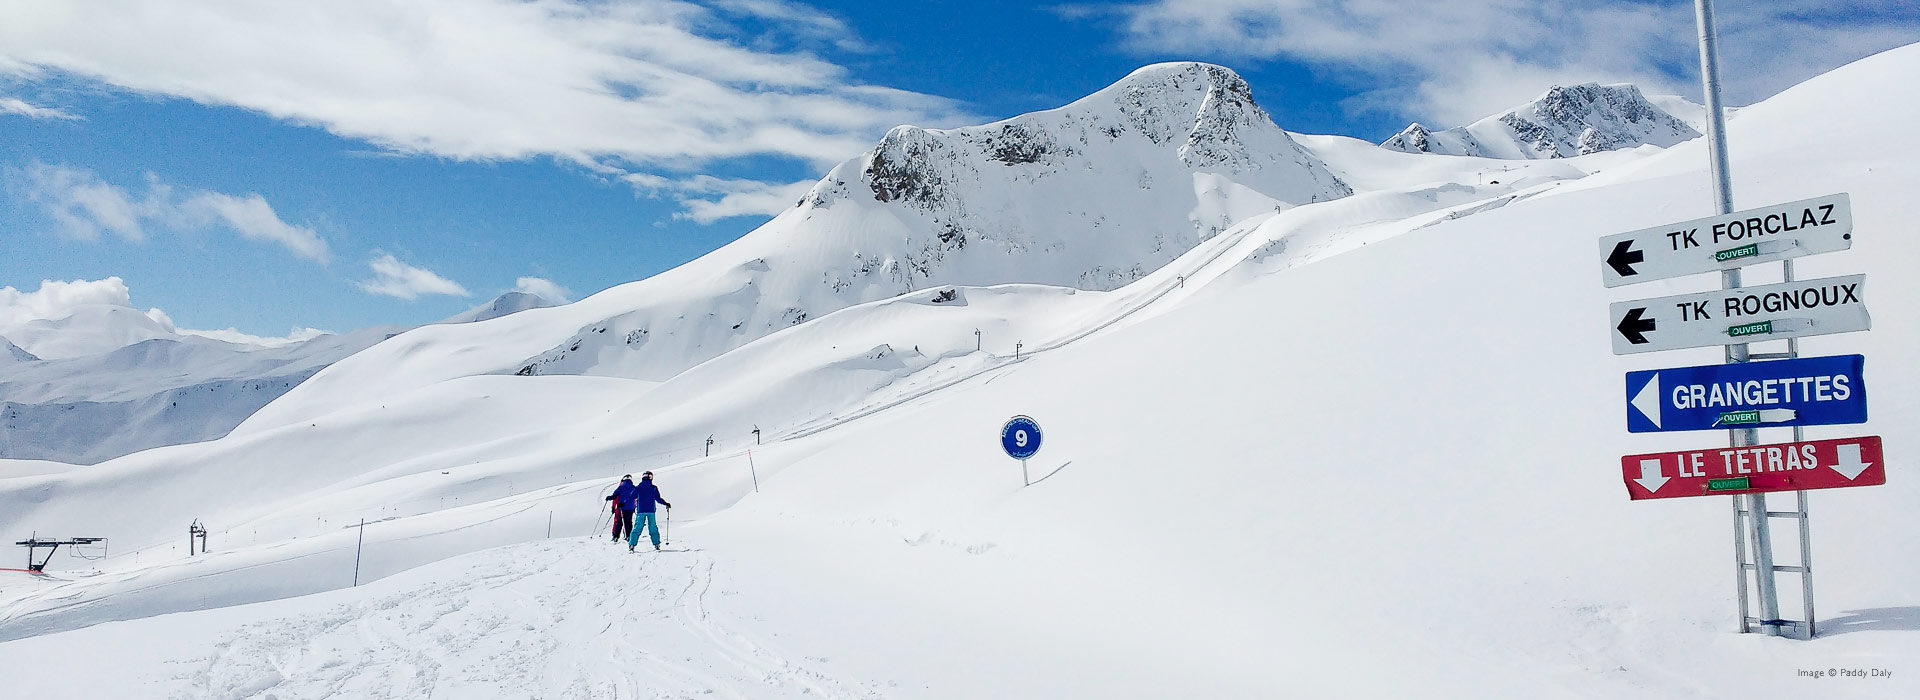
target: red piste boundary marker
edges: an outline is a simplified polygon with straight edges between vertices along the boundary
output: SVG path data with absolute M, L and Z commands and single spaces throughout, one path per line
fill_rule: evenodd
M 1881 485 L 1886 481 L 1880 436 L 1759 445 L 1738 448 L 1723 447 L 1686 451 L 1622 456 L 1623 478 L 1631 500 L 1638 500 Z

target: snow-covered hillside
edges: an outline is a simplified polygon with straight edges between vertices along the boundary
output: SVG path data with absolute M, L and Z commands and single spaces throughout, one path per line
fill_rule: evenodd
M 1621 424 L 1623 371 L 1716 361 L 1717 348 L 1622 358 L 1608 353 L 1607 302 L 1715 287 L 1710 275 L 1610 290 L 1600 284 L 1595 238 L 1709 213 L 1703 143 L 1516 163 L 1398 153 L 1340 137 L 1288 138 L 1356 194 L 1247 216 L 1121 288 L 939 284 L 840 308 L 754 338 L 664 378 L 515 375 L 498 361 L 551 342 L 551 334 L 650 297 L 633 292 L 461 326 L 426 326 L 331 367 L 223 440 L 143 452 L 83 470 L 0 479 L 0 532 L 112 536 L 112 557 L 56 560 L 58 580 L 0 578 L 0 668 L 24 696 L 199 697 L 1200 697 L 1749 697 L 1816 682 L 1819 697 L 1915 697 L 1920 676 L 1901 669 L 1920 654 L 1912 580 L 1920 579 L 1920 531 L 1901 526 L 1920 502 L 1909 427 L 1920 420 L 1920 290 L 1920 242 L 1900 233 L 1920 212 L 1920 147 L 1885 140 L 1920 117 L 1920 98 L 1884 86 L 1920 69 L 1920 45 L 1845 66 L 1751 108 L 1729 126 L 1738 206 L 1851 192 L 1858 232 L 1854 250 L 1802 259 L 1801 277 L 1867 273 L 1876 331 L 1802 340 L 1808 354 L 1866 353 L 1872 366 L 1873 422 L 1807 430 L 1811 438 L 1878 433 L 1886 438 L 1888 485 L 1812 494 L 1822 638 L 1809 642 L 1732 634 L 1731 515 L 1723 498 L 1629 502 L 1620 481 L 1619 455 L 1713 444 L 1719 434 L 1628 435 Z M 660 474 L 677 551 L 631 554 L 604 539 L 601 496 L 621 473 L 646 467 Z M 1041 453 L 1022 465 L 999 451 L 1000 425 L 1023 412 L 1046 427 Z M 213 555 L 186 558 L 179 539 L 195 517 L 215 530 Z M 1892 677 L 1800 679 L 1799 669 L 1891 669 Z M 758 280 L 724 249 L 710 266 L 742 286 Z M 755 313 L 745 292 L 712 308 L 718 319 Z M 1514 169 L 1495 186 L 1477 176 L 1502 164 Z M 115 673 L 84 672 L 105 658 Z
M 0 336 L 0 365 L 7 365 L 38 361 L 40 358 L 15 345 L 4 338 Z
M 107 304 L 87 304 L 75 308 L 60 318 L 30 320 L 25 322 L 0 326 L 0 336 L 38 359 L 55 360 L 97 355 L 152 339 L 176 339 L 180 337 L 176 331 L 148 314 L 127 306 Z
M 1634 147 L 1645 144 L 1666 147 L 1700 136 L 1700 128 L 1656 105 L 1631 84 L 1555 86 L 1531 102 L 1462 127 L 1433 131 L 1417 122 L 1382 143 L 1382 147 L 1405 152 L 1515 159 L 1560 158 Z M 1679 98 L 1661 98 L 1666 103 L 1676 107 L 1690 104 Z
M 205 441 L 224 436 L 249 416 L 327 366 L 407 330 L 402 326 L 370 328 L 268 345 L 229 342 L 178 331 L 157 312 L 144 312 L 122 305 L 88 303 L 57 319 L 38 319 L 0 328 L 0 343 L 17 337 L 39 352 L 6 344 L 0 351 L 0 459 L 36 459 L 88 465 L 151 448 Z M 512 292 L 442 323 L 458 323 L 497 317 L 552 304 L 534 295 Z
M 488 302 L 441 321 L 449 324 L 468 323 L 493 319 L 536 308 L 544 308 L 553 306 L 557 303 L 529 293 L 516 291 L 506 293 Z
M 49 460 L 88 465 L 154 447 L 204 441 L 223 436 L 247 417 L 327 365 L 380 342 L 405 328 L 367 328 L 353 333 L 323 336 L 278 347 L 260 348 L 193 336 L 155 337 L 100 354 L 16 364 L 0 375 L 0 458 Z
M 895 127 L 872 151 L 834 168 L 793 208 L 728 246 L 667 273 L 605 291 L 563 308 L 533 310 L 493 322 L 421 329 L 355 357 L 296 389 L 302 397 L 270 407 L 241 427 L 242 431 L 305 420 L 322 411 L 404 386 L 366 384 L 368 376 L 403 377 L 408 386 L 474 374 L 594 374 L 660 381 L 761 337 L 855 304 L 956 285 L 1047 284 L 1090 290 L 1114 289 L 1139 278 L 1246 217 L 1344 197 L 1352 190 L 1269 118 L 1238 74 L 1199 62 L 1145 66 L 1106 89 L 1063 107 L 977 127 L 943 130 Z

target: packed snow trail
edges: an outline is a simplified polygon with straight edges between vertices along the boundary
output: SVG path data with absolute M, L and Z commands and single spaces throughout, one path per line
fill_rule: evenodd
M 449 562 L 430 576 L 400 575 L 379 583 L 378 593 L 346 596 L 349 602 L 328 604 L 320 595 L 309 609 L 254 620 L 221 631 L 206 653 L 144 668 L 154 673 L 173 666 L 172 677 L 155 679 L 175 698 L 416 698 L 498 697 L 624 699 L 629 698 L 853 698 L 877 696 L 877 687 L 837 679 L 813 660 L 788 658 L 766 642 L 742 631 L 745 625 L 717 601 L 735 593 L 719 583 L 715 560 L 698 550 L 627 552 L 626 548 L 596 537 L 556 540 L 492 550 Z

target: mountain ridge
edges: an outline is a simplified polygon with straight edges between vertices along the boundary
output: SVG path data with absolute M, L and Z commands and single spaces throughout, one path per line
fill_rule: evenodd
M 1535 100 L 1465 125 L 1435 132 L 1417 121 L 1380 144 L 1384 148 L 1406 152 L 1516 159 L 1563 158 L 1648 144 L 1665 148 L 1701 135 L 1688 121 L 1655 104 L 1634 85 L 1585 83 L 1569 86 L 1554 85 Z M 1668 97 L 1662 99 L 1672 105 L 1685 100 Z

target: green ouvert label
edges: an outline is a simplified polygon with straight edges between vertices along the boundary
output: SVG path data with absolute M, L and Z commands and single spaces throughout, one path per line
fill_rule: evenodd
M 1707 487 L 1708 491 L 1746 490 L 1750 488 L 1750 477 L 1737 477 L 1734 478 L 1709 479 Z
M 1747 410 L 1743 411 L 1722 412 L 1716 421 L 1715 426 L 1734 425 L 1748 425 L 1760 423 L 1760 413 L 1756 410 Z
M 1771 321 L 1760 322 L 1730 327 L 1727 332 L 1731 337 L 1738 337 L 1754 335 L 1772 334 L 1773 330 Z
M 1760 252 L 1757 243 L 1719 251 L 1715 253 L 1715 258 L 1718 263 L 1741 258 L 1757 256 Z

